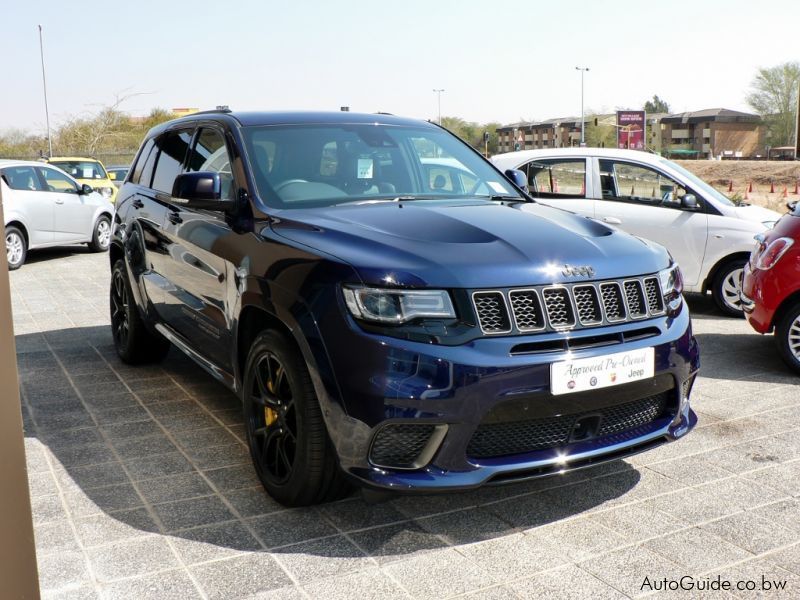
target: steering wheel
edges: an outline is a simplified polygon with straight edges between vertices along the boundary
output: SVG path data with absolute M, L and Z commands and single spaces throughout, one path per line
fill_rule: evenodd
M 287 186 L 291 184 L 298 183 L 308 183 L 308 181 L 303 179 L 290 179 L 282 182 L 278 184 L 273 188 L 277 192 Z

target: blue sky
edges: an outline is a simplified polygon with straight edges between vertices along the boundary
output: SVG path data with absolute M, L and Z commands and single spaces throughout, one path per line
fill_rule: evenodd
M 51 124 L 114 102 L 116 94 L 140 93 L 121 106 L 133 114 L 144 114 L 154 107 L 230 105 L 233 109 L 338 109 L 342 104 L 363 112 L 385 111 L 420 118 L 436 118 L 436 88 L 444 88 L 441 113 L 483 122 L 550 118 L 580 114 L 580 77 L 575 65 L 590 66 L 585 82 L 585 106 L 595 109 L 638 108 L 655 93 L 669 102 L 674 111 L 719 107 L 748 110 L 745 97 L 757 68 L 800 58 L 796 50 L 800 3 L 793 1 L 712 0 L 655 2 L 554 0 L 370 1 L 329 0 L 194 2 L 135 0 L 131 2 L 1 0 L 0 43 L 4 66 L 0 100 L 0 129 L 44 130 L 44 116 L 37 24 L 43 25 Z

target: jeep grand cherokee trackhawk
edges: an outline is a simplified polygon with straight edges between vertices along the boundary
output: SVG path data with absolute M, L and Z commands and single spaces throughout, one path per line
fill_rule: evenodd
M 286 505 L 310 504 L 342 496 L 350 480 L 371 488 L 407 491 L 466 489 L 551 474 L 626 456 L 684 436 L 697 422 L 688 400 L 699 359 L 678 267 L 663 248 L 584 217 L 536 203 L 519 187 L 525 176 L 513 170 L 503 174 L 462 141 L 434 124 L 379 114 L 329 113 L 238 113 L 216 110 L 171 121 L 149 132 L 120 191 L 112 248 L 111 321 L 118 354 L 130 364 L 160 359 L 172 343 L 241 396 L 251 457 L 267 492 Z

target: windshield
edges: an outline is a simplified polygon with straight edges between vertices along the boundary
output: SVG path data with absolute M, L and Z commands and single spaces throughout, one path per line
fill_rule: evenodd
M 702 192 L 708 197 L 709 196 L 724 205 L 731 206 L 735 204 L 723 194 L 688 170 L 679 165 L 674 162 L 661 158 L 661 162 L 667 165 L 684 176 L 695 190 Z
M 107 175 L 101 164 L 96 161 L 50 161 L 50 163 L 64 171 L 76 179 L 106 179 Z
M 260 196 L 268 206 L 283 208 L 298 208 L 326 206 L 345 203 L 401 199 L 410 200 L 509 196 L 521 200 L 520 194 L 482 158 L 457 138 L 443 130 L 433 128 L 367 124 L 332 124 L 328 125 L 291 125 L 251 127 L 243 129 L 246 145 Z

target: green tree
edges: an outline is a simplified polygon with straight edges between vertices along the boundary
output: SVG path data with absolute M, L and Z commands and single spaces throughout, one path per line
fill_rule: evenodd
M 794 145 L 796 116 L 798 97 L 798 88 L 800 84 L 800 62 L 785 62 L 773 67 L 759 69 L 751 84 L 752 91 L 748 94 L 746 99 L 749 105 L 763 118 L 767 128 L 767 143 L 772 146 Z
M 616 124 L 615 116 L 592 114 L 588 114 L 585 132 L 585 139 L 587 147 L 600 147 L 615 148 L 617 139 L 615 123 Z
M 661 113 L 670 113 L 670 108 L 668 103 L 657 95 L 654 95 L 652 99 L 645 102 L 643 108 L 648 114 Z

